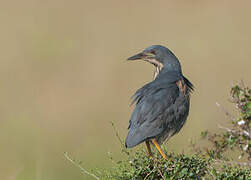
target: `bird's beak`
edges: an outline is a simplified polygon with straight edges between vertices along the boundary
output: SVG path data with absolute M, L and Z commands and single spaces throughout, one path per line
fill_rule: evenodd
M 131 60 L 129 61 L 134 60 L 138 60 L 143 58 L 144 54 L 142 53 L 138 53 L 140 54 L 137 54 L 133 56 L 128 58 L 127 60 Z

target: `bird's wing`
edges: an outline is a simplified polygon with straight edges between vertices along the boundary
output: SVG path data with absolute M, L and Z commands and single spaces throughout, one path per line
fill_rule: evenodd
M 176 99 L 179 95 L 179 90 L 175 82 L 173 83 L 162 83 L 157 86 L 151 83 L 145 86 L 136 92 L 135 95 L 136 106 L 130 120 L 129 131 L 126 141 L 127 147 L 132 147 L 140 143 L 145 140 L 161 134 L 168 124 L 168 121 L 172 121 L 174 117 L 174 109 L 173 105 Z
M 133 96 L 131 97 L 133 100 L 131 104 L 131 105 L 135 103 L 138 104 L 142 99 L 143 98 L 148 96 L 148 94 L 151 94 L 158 89 L 155 88 L 163 89 L 166 88 L 172 84 L 173 84 L 182 79 L 189 83 L 189 88 L 191 87 L 193 91 L 193 85 L 183 76 L 182 76 L 176 72 L 162 72 L 162 70 L 155 80 L 145 85 L 141 88 L 137 90 Z M 168 78 L 168 79 L 166 78 L 167 76 Z

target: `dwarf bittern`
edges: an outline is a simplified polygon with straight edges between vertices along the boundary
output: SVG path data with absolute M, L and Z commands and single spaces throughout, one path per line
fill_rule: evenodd
M 150 158 L 152 154 L 150 145 L 151 143 L 155 146 L 162 156 L 163 158 L 167 159 L 167 157 L 160 147 L 160 144 L 167 140 L 175 134 L 178 133 L 183 126 L 189 114 L 190 98 L 190 94 L 193 89 L 193 85 L 182 73 L 181 66 L 177 57 L 166 47 L 158 45 L 154 45 L 147 48 L 142 52 L 127 59 L 131 61 L 138 60 L 146 61 L 152 64 L 156 67 L 154 74 L 154 80 L 140 88 L 133 96 L 133 101 L 136 105 L 129 122 L 129 131 L 126 140 L 126 147 L 131 148 L 145 141 Z

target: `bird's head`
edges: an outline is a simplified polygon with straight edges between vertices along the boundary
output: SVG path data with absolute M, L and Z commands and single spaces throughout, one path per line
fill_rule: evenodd
M 181 67 L 179 62 L 176 56 L 167 48 L 163 46 L 159 45 L 154 45 L 147 48 L 141 52 L 127 59 L 127 60 L 131 61 L 136 60 L 143 60 L 148 62 L 152 64 L 156 67 L 157 75 L 155 75 L 155 78 L 158 74 L 163 68 L 169 71 L 177 71 L 181 73 Z

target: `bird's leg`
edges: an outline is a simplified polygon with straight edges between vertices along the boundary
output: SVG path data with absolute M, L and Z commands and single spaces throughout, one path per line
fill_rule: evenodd
M 168 160 L 167 156 L 165 154 L 162 150 L 157 141 L 155 140 L 157 139 L 152 139 L 152 142 L 155 146 L 161 155 L 164 159 Z
M 148 154 L 150 158 L 151 160 L 152 158 L 152 154 L 150 145 L 149 141 L 145 141 L 148 152 Z

